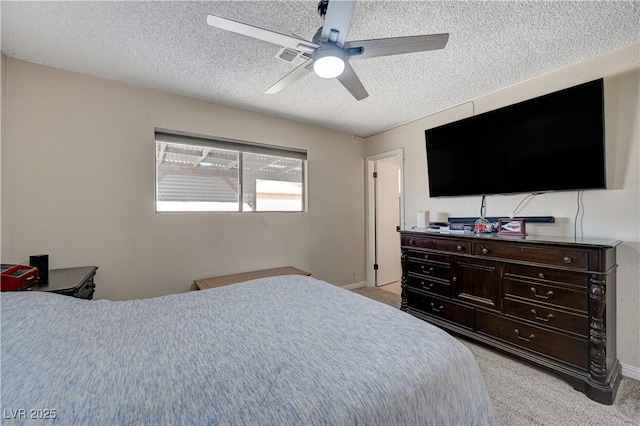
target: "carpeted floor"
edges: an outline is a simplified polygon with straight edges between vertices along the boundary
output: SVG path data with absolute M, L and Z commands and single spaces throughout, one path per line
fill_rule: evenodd
M 640 381 L 623 377 L 614 404 L 609 406 L 594 402 L 562 380 L 542 370 L 463 339 L 459 339 L 472 351 L 475 356 L 493 402 L 497 424 L 502 426 L 535 425 L 545 426 L 552 425 L 572 426 L 599 425 L 640 425 Z M 400 296 L 379 288 L 362 287 L 352 291 L 398 308 L 400 304 Z
M 362 287 L 351 290 L 364 296 L 368 297 L 395 307 L 399 309 L 400 308 L 401 300 L 400 295 L 395 294 L 377 287 Z

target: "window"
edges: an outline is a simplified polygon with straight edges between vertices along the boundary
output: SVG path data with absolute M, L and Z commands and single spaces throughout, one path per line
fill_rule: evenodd
M 306 151 L 223 139 L 217 139 L 156 130 L 155 138 L 156 152 L 156 212 L 213 212 L 293 211 L 298 212 L 305 211 L 306 187 Z

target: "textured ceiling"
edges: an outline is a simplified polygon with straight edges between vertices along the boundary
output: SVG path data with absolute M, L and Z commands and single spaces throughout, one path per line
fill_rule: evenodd
M 298 1 L 246 1 L 176 2 L 156 1 L 52 2 L 1 2 L 1 49 L 8 57 L 128 83 L 331 128 L 361 136 L 368 136 L 494 91 L 603 53 L 640 41 L 640 5 L 639 1 L 625 2 L 508 1 L 492 2 L 470 1 L 358 1 L 346 41 L 447 32 L 451 35 L 448 44 L 443 50 L 353 61 L 352 66 L 371 96 L 357 102 L 336 79 L 324 80 L 311 73 L 278 94 L 266 96 L 265 90 L 294 68 L 274 57 L 280 46 L 210 27 L 206 23 L 207 14 L 213 14 L 309 40 L 322 23 L 316 11 L 317 0 Z

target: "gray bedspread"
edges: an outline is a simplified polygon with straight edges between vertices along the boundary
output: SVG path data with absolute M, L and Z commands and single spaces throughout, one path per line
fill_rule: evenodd
M 358 425 L 469 425 L 494 423 L 493 408 L 473 355 L 466 347 L 440 329 L 396 309 L 310 277 L 284 276 L 262 279 L 209 290 L 131 301 L 89 301 L 43 292 L 13 292 L 1 294 L 1 380 L 3 424 L 159 424 L 306 425 L 311 424 Z

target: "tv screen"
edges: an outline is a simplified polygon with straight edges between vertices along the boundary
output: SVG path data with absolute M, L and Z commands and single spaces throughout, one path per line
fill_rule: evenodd
M 604 130 L 604 108 L 603 79 L 590 82 L 434 128 L 425 131 L 430 197 L 483 195 L 593 189 L 606 189 Z

